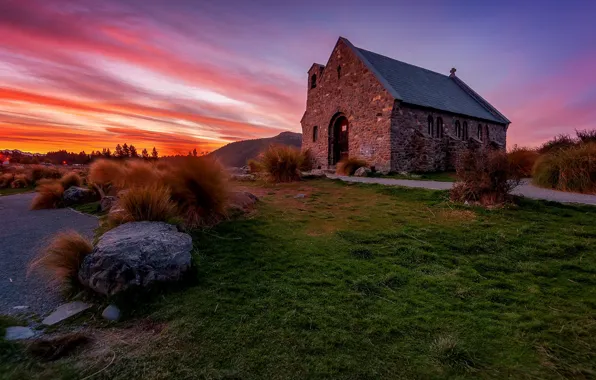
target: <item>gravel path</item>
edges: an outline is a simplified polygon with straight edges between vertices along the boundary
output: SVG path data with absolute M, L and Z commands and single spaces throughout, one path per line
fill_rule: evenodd
M 57 289 L 48 287 L 43 280 L 34 274 L 27 277 L 26 272 L 28 263 L 38 252 L 45 242 L 57 232 L 70 229 L 76 230 L 89 238 L 93 238 L 93 231 L 98 225 L 97 218 L 66 209 L 29 211 L 29 205 L 35 193 L 22 194 L 0 197 L 0 314 L 33 313 L 44 316 L 53 310 L 62 300 Z M 19 306 L 27 306 L 27 308 L 15 308 Z
M 575 193 L 564 192 L 540 188 L 532 185 L 529 180 L 525 179 L 512 193 L 529 198 L 560 202 L 563 203 L 575 203 L 592 205 L 596 205 L 596 195 L 592 195 Z M 452 187 L 453 183 L 448 182 L 409 180 L 405 180 L 385 178 L 357 177 L 340 176 L 336 175 L 328 174 L 327 177 L 333 179 L 339 179 L 346 182 L 373 183 L 385 185 L 410 187 L 437 190 L 448 190 Z

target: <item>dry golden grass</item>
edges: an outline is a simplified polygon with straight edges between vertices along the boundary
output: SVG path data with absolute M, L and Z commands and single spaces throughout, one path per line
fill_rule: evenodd
M 120 188 L 130 188 L 134 186 L 148 186 L 156 184 L 160 181 L 161 173 L 157 170 L 153 164 L 145 161 L 137 160 L 126 161 L 124 165 L 124 169 L 122 173 L 122 177 L 117 181 L 117 186 Z
M 125 168 L 122 163 L 114 160 L 108 160 L 102 159 L 94 162 L 90 166 L 88 178 L 89 182 L 93 183 L 100 186 L 118 185 L 124 176 L 125 172 Z
M 30 170 L 31 174 L 31 180 L 35 182 L 41 179 L 58 179 L 62 177 L 62 172 L 58 168 L 52 167 L 48 167 L 40 165 L 33 165 Z
M 66 174 L 60 179 L 61 186 L 62 185 L 65 190 L 73 186 L 75 186 L 79 187 L 82 185 L 83 181 L 81 178 L 77 173 L 73 172 L 70 172 Z
M 0 188 L 5 188 L 10 187 L 15 177 L 14 174 L 10 173 L 2 173 L 4 174 L 0 175 Z
M 30 205 L 31 210 L 50 209 L 59 207 L 62 201 L 62 198 L 64 191 L 63 187 L 57 180 L 52 182 L 42 184 L 37 186 L 36 190 L 37 194 L 32 201 L 31 206 Z
M 12 188 L 26 188 L 29 184 L 28 176 L 25 174 L 15 174 L 14 179 L 11 184 L 10 184 Z
M 228 184 L 222 167 L 214 160 L 204 157 L 199 158 L 191 157 L 185 157 L 170 161 L 170 169 L 164 172 L 163 183 L 170 188 L 172 201 L 176 203 L 178 211 L 185 220 L 186 226 L 193 227 L 212 224 L 218 221 L 225 215 L 228 197 Z
M 265 171 L 266 171 L 274 182 L 288 182 L 300 180 L 301 176 L 301 172 L 300 170 L 303 165 L 304 159 L 304 155 L 297 148 L 286 146 L 276 146 L 272 145 L 263 153 L 261 161 Z
M 174 203 L 170 199 L 170 190 L 165 186 L 158 184 L 147 186 L 130 188 L 119 200 L 118 204 L 123 211 L 118 214 L 113 214 L 110 216 L 112 225 L 133 221 L 170 221 L 175 215 L 176 208 Z
M 78 284 L 78 271 L 84 257 L 92 252 L 93 248 L 91 242 L 75 231 L 67 231 L 56 235 L 34 260 L 29 264 L 28 273 L 37 272 L 46 278 L 51 283 L 61 286 L 63 290 L 67 290 Z
M 258 173 L 263 171 L 264 169 L 263 165 L 260 160 L 254 159 L 250 159 L 247 161 L 247 165 L 249 168 L 250 173 Z
M 353 175 L 359 167 L 364 167 L 368 166 L 365 160 L 353 157 L 350 157 L 341 161 L 337 165 L 336 173 L 342 175 Z
M 508 159 L 511 170 L 516 171 L 520 177 L 531 177 L 533 168 L 535 163 L 539 156 L 539 154 L 536 149 L 532 149 L 524 147 L 519 147 L 516 145 L 508 154 Z

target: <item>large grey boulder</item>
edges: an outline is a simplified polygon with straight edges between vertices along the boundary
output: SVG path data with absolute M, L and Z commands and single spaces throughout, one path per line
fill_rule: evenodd
M 354 176 L 361 177 L 367 177 L 371 171 L 372 170 L 367 167 L 360 167 L 355 171 Z
M 102 236 L 91 254 L 85 257 L 79 271 L 79 279 L 82 284 L 101 294 L 111 296 L 133 287 L 146 287 L 156 282 L 178 281 L 184 272 L 191 267 L 191 260 L 192 238 L 187 234 L 178 232 L 175 226 L 161 222 L 150 222 L 144 221 L 127 223 L 107 232 Z
M 94 192 L 92 190 L 85 188 L 76 186 L 72 186 L 64 191 L 63 196 L 63 201 L 66 206 L 74 205 L 88 202 L 92 200 L 94 196 Z

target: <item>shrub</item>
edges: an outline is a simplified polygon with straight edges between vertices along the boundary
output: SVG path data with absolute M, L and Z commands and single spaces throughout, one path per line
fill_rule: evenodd
M 337 165 L 336 173 L 342 175 L 352 175 L 361 167 L 367 167 L 367 161 L 354 157 L 350 157 L 341 161 Z
M 31 167 L 31 179 L 34 183 L 41 179 L 59 179 L 62 175 L 61 171 L 57 168 L 53 167 L 48 167 L 41 165 L 35 165 Z
M 52 181 L 54 182 L 41 184 L 36 189 L 37 194 L 32 201 L 31 206 L 30 206 L 32 210 L 49 209 L 54 208 L 61 206 L 64 189 L 61 184 L 57 181 Z
M 249 168 L 250 173 L 255 173 L 262 172 L 264 169 L 262 162 L 256 159 L 249 159 L 247 162 L 247 164 Z
M 301 176 L 300 168 L 302 167 L 304 159 L 303 154 L 296 148 L 288 146 L 274 146 L 272 145 L 263 153 L 262 162 L 264 169 L 275 182 L 288 182 L 300 180 Z
M 74 231 L 67 231 L 59 234 L 52 239 L 49 243 L 29 265 L 28 274 L 34 271 L 40 273 L 51 282 L 60 286 L 65 290 L 78 285 L 78 271 L 84 257 L 92 252 L 93 248 L 90 242 L 80 234 Z
M 163 183 L 170 188 L 172 201 L 176 204 L 178 211 L 184 219 L 187 226 L 194 227 L 212 224 L 218 221 L 225 215 L 228 197 L 226 177 L 222 167 L 215 161 L 206 157 L 185 157 L 171 161 L 171 168 L 163 173 Z
M 64 189 L 65 190 L 73 186 L 78 186 L 79 188 L 82 184 L 82 180 L 81 177 L 76 173 L 74 172 L 70 172 L 66 174 L 60 179 L 60 182 Z
M 586 144 L 589 143 L 596 143 L 596 129 L 594 130 L 576 130 L 576 134 L 579 142 Z
M 541 187 L 550 188 L 565 191 L 569 191 L 585 193 L 596 193 L 596 143 L 589 143 L 585 144 L 581 144 L 576 147 L 563 150 L 553 151 L 540 157 L 535 164 L 533 174 L 533 183 Z
M 561 134 L 556 136 L 552 139 L 546 142 L 538 149 L 538 153 L 543 154 L 572 147 L 576 145 L 576 141 L 567 134 Z
M 507 155 L 510 167 L 519 177 L 531 177 L 533 168 L 535 163 L 539 156 L 538 152 L 534 149 L 523 147 L 518 147 L 516 144 L 511 151 Z
M 306 150 L 302 152 L 303 159 L 302 164 L 300 168 L 301 171 L 311 171 L 313 168 L 313 164 L 314 158 L 310 149 Z
M 161 173 L 155 168 L 153 164 L 145 161 L 137 160 L 127 161 L 119 179 L 116 180 L 116 184 L 120 189 L 136 186 L 149 186 L 159 182 Z
M 12 173 L 5 173 L 0 176 L 0 188 L 3 188 L 10 187 L 15 177 Z
M 450 192 L 450 196 L 453 201 L 478 203 L 487 206 L 501 204 L 507 201 L 511 192 L 519 183 L 519 178 L 515 172 L 511 170 L 506 152 L 496 150 L 484 150 L 478 151 L 468 150 L 458 159 L 456 174 L 458 182 L 454 186 Z
M 165 186 L 158 184 L 141 187 L 133 187 L 121 196 L 118 202 L 119 206 L 123 210 L 122 213 L 111 215 L 112 222 L 116 224 L 133 221 L 170 221 L 175 215 L 175 205 L 170 199 L 170 190 Z
M 125 169 L 122 163 L 112 160 L 101 159 L 92 163 L 89 170 L 88 181 L 102 187 L 113 185 L 119 186 L 125 174 Z
M 12 181 L 11 186 L 13 188 L 26 188 L 29 184 L 29 182 L 26 174 L 18 174 L 14 176 L 14 180 Z

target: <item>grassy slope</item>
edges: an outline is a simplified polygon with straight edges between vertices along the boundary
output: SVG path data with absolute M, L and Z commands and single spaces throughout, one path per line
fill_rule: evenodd
M 125 345 L 116 353 L 117 360 L 96 378 L 126 379 L 189 378 L 345 378 L 349 379 L 408 378 L 587 378 L 594 374 L 596 359 L 596 308 L 595 209 L 524 200 L 519 207 L 491 211 L 453 206 L 445 201 L 446 193 L 317 181 L 253 189 L 264 196 L 257 213 L 244 220 L 224 223 L 212 230 L 196 234 L 198 283 L 187 289 L 169 294 L 131 312 L 136 317 L 166 322 L 169 328 L 139 351 Z M 298 192 L 309 195 L 303 199 L 293 198 Z
M 17 194 L 25 193 L 34 191 L 34 187 L 28 187 L 26 188 L 1 188 L 0 191 L 0 196 L 10 195 Z

